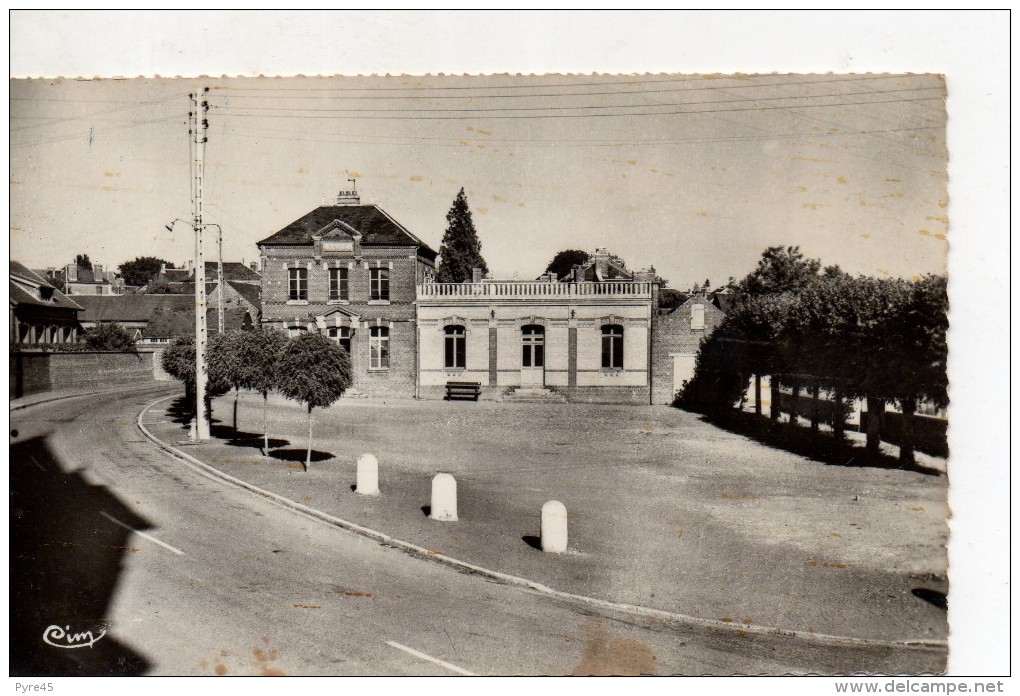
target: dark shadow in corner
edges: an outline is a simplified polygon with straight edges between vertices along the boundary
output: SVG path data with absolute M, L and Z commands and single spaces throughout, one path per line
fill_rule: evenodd
M 887 469 L 898 469 L 933 476 L 940 476 L 943 472 L 917 464 L 903 466 L 897 458 L 880 453 L 876 454 L 868 453 L 865 448 L 850 441 L 837 442 L 829 432 L 813 431 L 809 426 L 772 421 L 764 416 L 734 410 L 720 414 L 701 414 L 701 420 L 733 433 L 743 435 L 766 446 L 787 451 L 829 465 L 853 467 L 869 467 Z
M 420 509 L 427 518 L 431 515 L 431 505 L 423 505 Z
M 142 655 L 115 638 L 117 627 L 106 625 L 125 556 L 143 542 L 121 524 L 141 531 L 151 526 L 104 487 L 90 484 L 81 474 L 59 460 L 44 438 L 34 438 L 21 442 L 12 442 L 10 449 L 10 584 L 9 673 L 13 676 L 134 676 L 144 674 L 151 665 Z M 89 642 L 84 634 L 90 630 L 95 640 L 91 647 L 70 648 L 53 646 Z
M 279 460 L 291 462 L 305 462 L 307 457 L 307 449 L 283 449 L 271 451 L 270 456 Z M 311 453 L 311 462 L 320 462 L 335 458 L 333 454 L 328 452 L 318 451 L 313 449 Z
M 541 550 L 541 541 L 540 537 L 533 535 L 526 535 L 521 538 L 526 544 L 532 548 L 537 550 Z
M 933 605 L 944 611 L 947 611 L 948 605 L 947 595 L 945 593 L 927 588 L 915 588 L 910 591 L 913 595 Z

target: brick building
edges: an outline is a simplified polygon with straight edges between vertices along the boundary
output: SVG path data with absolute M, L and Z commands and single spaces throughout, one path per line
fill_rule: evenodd
M 699 292 L 692 295 L 673 309 L 657 309 L 653 327 L 652 356 L 652 369 L 654 376 L 651 404 L 670 404 L 685 381 L 693 377 L 701 341 L 719 326 L 725 316 L 726 297 L 719 293 L 710 298 L 707 293 Z
M 9 343 L 26 345 L 68 343 L 77 343 L 80 334 L 79 313 L 82 307 L 64 295 L 45 279 L 18 262 L 10 260 L 9 310 Z
M 416 286 L 433 278 L 437 253 L 376 205 L 362 205 L 356 192 L 340 192 L 335 205 L 320 206 L 259 243 L 262 273 L 262 326 L 280 328 L 293 336 L 305 331 L 319 331 L 336 341 L 351 354 L 354 376 L 353 391 L 367 395 L 414 397 L 417 378 Z

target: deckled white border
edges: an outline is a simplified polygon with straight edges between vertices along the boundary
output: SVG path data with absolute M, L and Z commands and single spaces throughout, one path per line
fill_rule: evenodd
M 949 98 L 951 293 L 952 300 L 951 369 L 953 406 L 951 411 L 952 621 L 950 672 L 956 674 L 1005 674 L 1009 667 L 1009 392 L 1019 393 L 1013 380 L 1007 391 L 1009 305 L 1008 200 L 1009 15 L 1004 13 L 908 11 L 611 13 L 306 11 L 302 12 L 73 12 L 13 10 L 9 16 L 12 76 L 76 76 L 447 73 L 846 72 L 940 72 L 947 75 Z

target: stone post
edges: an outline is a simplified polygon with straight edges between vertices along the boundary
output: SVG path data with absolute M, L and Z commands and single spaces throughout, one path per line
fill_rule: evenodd
M 379 495 L 378 478 L 378 462 L 376 457 L 369 453 L 365 453 L 358 458 L 357 463 L 357 471 L 356 492 L 361 495 L 366 495 L 375 496 Z
M 457 486 L 456 481 L 452 475 L 447 473 L 439 473 L 433 478 L 431 499 L 430 518 L 441 521 L 457 521 Z
M 548 501 L 542 506 L 541 525 L 541 547 L 544 552 L 561 553 L 566 552 L 568 539 L 567 511 L 564 505 L 558 501 Z

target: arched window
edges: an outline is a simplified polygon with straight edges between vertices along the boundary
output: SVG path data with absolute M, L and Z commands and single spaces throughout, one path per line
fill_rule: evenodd
M 390 332 L 388 327 L 374 326 L 370 328 L 369 344 L 370 350 L 370 369 L 377 369 L 379 370 L 388 369 L 390 364 Z
M 623 369 L 623 327 L 619 325 L 604 325 L 602 328 L 602 368 L 607 369 Z
M 447 326 L 444 331 L 445 337 L 445 367 L 448 369 L 464 369 L 466 366 L 466 332 L 464 326 L 457 325 L 453 326 Z

